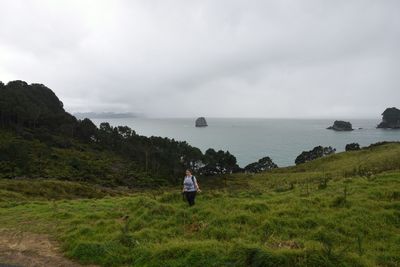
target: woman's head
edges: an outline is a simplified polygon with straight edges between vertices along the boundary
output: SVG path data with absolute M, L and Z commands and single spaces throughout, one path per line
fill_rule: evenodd
M 191 170 L 189 169 L 187 169 L 186 172 L 186 176 L 191 176 L 192 174 Z

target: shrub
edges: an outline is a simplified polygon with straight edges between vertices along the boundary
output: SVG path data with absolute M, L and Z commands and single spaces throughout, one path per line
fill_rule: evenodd
M 273 169 L 278 168 L 278 165 L 274 163 L 270 157 L 265 157 L 255 162 L 250 164 L 245 167 L 244 170 L 246 172 L 253 173 L 257 173 Z
M 326 147 L 318 146 L 316 147 L 309 151 L 304 151 L 296 158 L 295 163 L 296 165 L 311 161 L 316 159 L 319 158 L 333 154 L 336 152 L 336 149 L 329 146 L 330 147 Z
M 349 143 L 351 144 L 347 144 L 345 147 L 345 151 L 355 151 L 360 150 L 360 145 L 357 143 Z

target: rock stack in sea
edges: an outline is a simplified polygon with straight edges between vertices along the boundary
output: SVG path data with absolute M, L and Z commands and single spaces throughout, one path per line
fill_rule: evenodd
M 198 127 L 206 127 L 208 126 L 205 118 L 204 117 L 200 117 L 196 119 L 195 126 Z
M 350 122 L 342 121 L 338 121 L 338 120 L 334 122 L 333 126 L 328 127 L 327 129 L 329 129 L 337 131 L 353 131 L 352 124 Z
M 394 107 L 390 108 L 387 108 L 382 114 L 382 122 L 376 127 L 379 128 L 383 128 L 400 129 L 400 110 Z

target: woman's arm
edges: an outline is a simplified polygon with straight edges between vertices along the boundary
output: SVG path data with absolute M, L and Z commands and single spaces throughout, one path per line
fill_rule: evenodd
M 195 177 L 194 181 L 195 179 L 195 184 L 197 191 L 201 192 L 201 190 L 197 182 L 197 180 Z

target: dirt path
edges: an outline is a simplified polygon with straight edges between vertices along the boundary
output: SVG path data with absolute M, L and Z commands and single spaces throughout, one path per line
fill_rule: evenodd
M 83 266 L 63 257 L 57 244 L 50 240 L 48 236 L 29 233 L 17 232 L 13 232 L 4 230 L 0 230 L 0 266 L 31 267 L 53 266 L 62 267 L 76 267 Z

